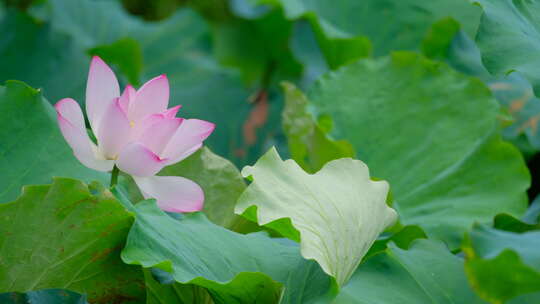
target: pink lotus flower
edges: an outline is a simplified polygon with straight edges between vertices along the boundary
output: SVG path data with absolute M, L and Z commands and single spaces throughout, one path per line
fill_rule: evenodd
M 214 130 L 215 125 L 204 120 L 176 118 L 179 106 L 168 109 L 169 89 L 168 79 L 163 75 L 151 79 L 138 90 L 128 84 L 121 96 L 118 82 L 112 70 L 96 55 L 91 61 L 86 90 L 86 110 L 92 130 L 97 139 L 97 145 L 92 142 L 87 132 L 82 111 L 77 102 L 70 98 L 61 99 L 55 106 L 58 120 L 62 134 L 72 149 L 77 159 L 87 167 L 101 171 L 111 171 L 115 165 L 122 171 L 132 176 L 145 198 L 155 198 L 159 207 L 165 211 L 178 212 L 189 212 L 201 210 L 204 200 L 203 190 L 195 183 L 183 177 L 169 176 L 155 176 L 163 167 L 179 162 L 202 147 L 202 143 Z

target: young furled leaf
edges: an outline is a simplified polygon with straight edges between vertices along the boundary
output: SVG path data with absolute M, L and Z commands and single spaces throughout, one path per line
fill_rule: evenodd
M 389 187 L 386 181 L 371 181 L 367 167 L 363 162 L 347 158 L 335 160 L 328 163 L 318 172 L 312 175 L 305 172 L 292 160 L 282 161 L 275 149 L 270 149 L 253 167 L 247 166 L 242 171 L 243 177 L 251 177 L 254 181 L 240 197 L 236 207 L 236 213 L 241 214 L 254 204 L 257 208 L 257 222 L 262 225 L 284 218 L 289 218 L 292 225 L 300 234 L 301 253 L 307 259 L 314 259 L 319 263 L 325 272 L 336 278 L 337 282 L 340 286 L 346 283 L 379 234 L 396 220 L 397 216 L 396 212 L 385 204 Z

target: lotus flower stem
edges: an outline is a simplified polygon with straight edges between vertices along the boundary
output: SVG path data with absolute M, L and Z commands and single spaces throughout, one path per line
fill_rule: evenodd
M 111 188 L 117 184 L 119 172 L 120 172 L 118 167 L 115 165 L 111 173 L 110 186 Z

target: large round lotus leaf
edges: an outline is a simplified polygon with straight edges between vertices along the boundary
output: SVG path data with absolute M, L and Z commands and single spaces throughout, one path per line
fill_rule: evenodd
M 480 80 L 457 73 L 444 64 L 428 60 L 417 54 L 406 52 L 398 52 L 389 57 L 361 61 L 345 67 L 322 78 L 308 94 L 312 103 L 316 105 L 320 114 L 330 115 L 334 122 L 334 136 L 352 142 L 359 158 L 369 166 L 373 176 L 389 181 L 395 201 L 394 206 L 404 224 L 421 226 L 430 236 L 445 240 L 455 249 L 464 233 L 474 222 L 489 222 L 496 213 L 506 212 L 513 215 L 520 215 L 525 211 L 527 199 L 525 191 L 529 185 L 529 174 L 520 153 L 511 145 L 503 142 L 498 134 L 498 104 L 492 97 L 490 91 Z

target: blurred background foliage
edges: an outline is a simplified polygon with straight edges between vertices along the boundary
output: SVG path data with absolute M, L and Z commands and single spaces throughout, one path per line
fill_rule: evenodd
M 89 56 L 100 55 L 119 73 L 122 84 L 140 85 L 149 78 L 164 73 L 168 75 L 172 86 L 171 104 L 183 104 L 183 116 L 207 119 L 217 123 L 218 128 L 207 144 L 216 152 L 240 166 L 252 163 L 273 144 L 287 152 L 286 138 L 281 127 L 281 114 L 285 103 L 279 83 L 289 81 L 306 90 L 321 74 L 362 58 L 383 56 L 397 50 L 413 50 L 433 59 L 446 62 L 459 72 L 479 78 L 489 86 L 502 107 L 500 118 L 504 137 L 518 146 L 529 163 L 533 175 L 538 176 L 540 141 L 540 103 L 528 81 L 517 72 L 507 76 L 492 76 L 484 67 L 479 50 L 474 41 L 480 25 L 481 8 L 465 0 L 407 1 L 375 0 L 360 1 L 254 0 L 77 0 L 3 0 L 4 5 L 0 11 L 0 28 L 3 34 L 0 40 L 0 81 L 16 78 L 40 89 L 51 103 L 69 95 L 84 104 L 83 95 Z M 331 126 L 331 119 L 324 116 L 318 124 Z
M 0 12 L 0 28 L 3 34 L 0 40 L 0 81 L 18 79 L 42 90 L 45 97 L 52 103 L 69 95 L 84 104 L 83 94 L 89 57 L 94 54 L 101 56 L 119 72 L 122 82 L 137 85 L 158 74 L 167 73 L 172 83 L 172 104 L 184 104 L 183 115 L 211 120 L 217 123 L 218 128 L 207 144 L 216 152 L 240 166 L 252 163 L 273 144 L 287 151 L 286 140 L 281 129 L 281 114 L 284 102 L 279 83 L 287 79 L 305 89 L 323 73 L 362 58 L 382 56 L 396 50 L 413 50 L 433 59 L 444 61 L 460 72 L 481 78 L 488 85 L 503 107 L 500 121 L 506 125 L 502 135 L 520 148 L 536 176 L 540 165 L 540 102 L 533 93 L 530 84 L 518 74 L 499 77 L 492 76 L 484 67 L 474 40 L 480 22 L 481 8 L 465 0 L 407 1 L 377 0 L 361 1 L 251 0 L 81 0 L 3 0 L 4 6 Z
M 0 11 L 0 28 L 3 34 L 0 40 L 0 81 L 16 78 L 40 89 L 51 104 L 64 97 L 71 96 L 82 104 L 88 62 L 91 55 L 99 55 L 112 65 L 120 75 L 122 84 L 140 85 L 153 76 L 166 73 L 171 81 L 171 104 L 183 104 L 183 116 L 206 119 L 216 122 L 219 127 L 207 143 L 215 152 L 241 166 L 252 163 L 271 146 L 275 145 L 287 154 L 287 139 L 281 128 L 285 97 L 279 84 L 286 80 L 306 90 L 321 74 L 362 58 L 384 56 L 396 50 L 409 50 L 419 52 L 429 58 L 445 62 L 461 73 L 477 77 L 487 84 L 502 106 L 500 120 L 504 127 L 503 135 L 522 151 L 534 176 L 530 196 L 535 198 L 540 164 L 540 103 L 528 81 L 517 72 L 507 76 L 492 76 L 484 67 L 479 50 L 474 40 L 479 29 L 482 9 L 466 0 L 404 1 L 380 0 L 353 1 L 293 0 L 82 0 L 3 0 L 4 5 Z M 330 117 L 320 117 L 318 124 L 332 126 Z

